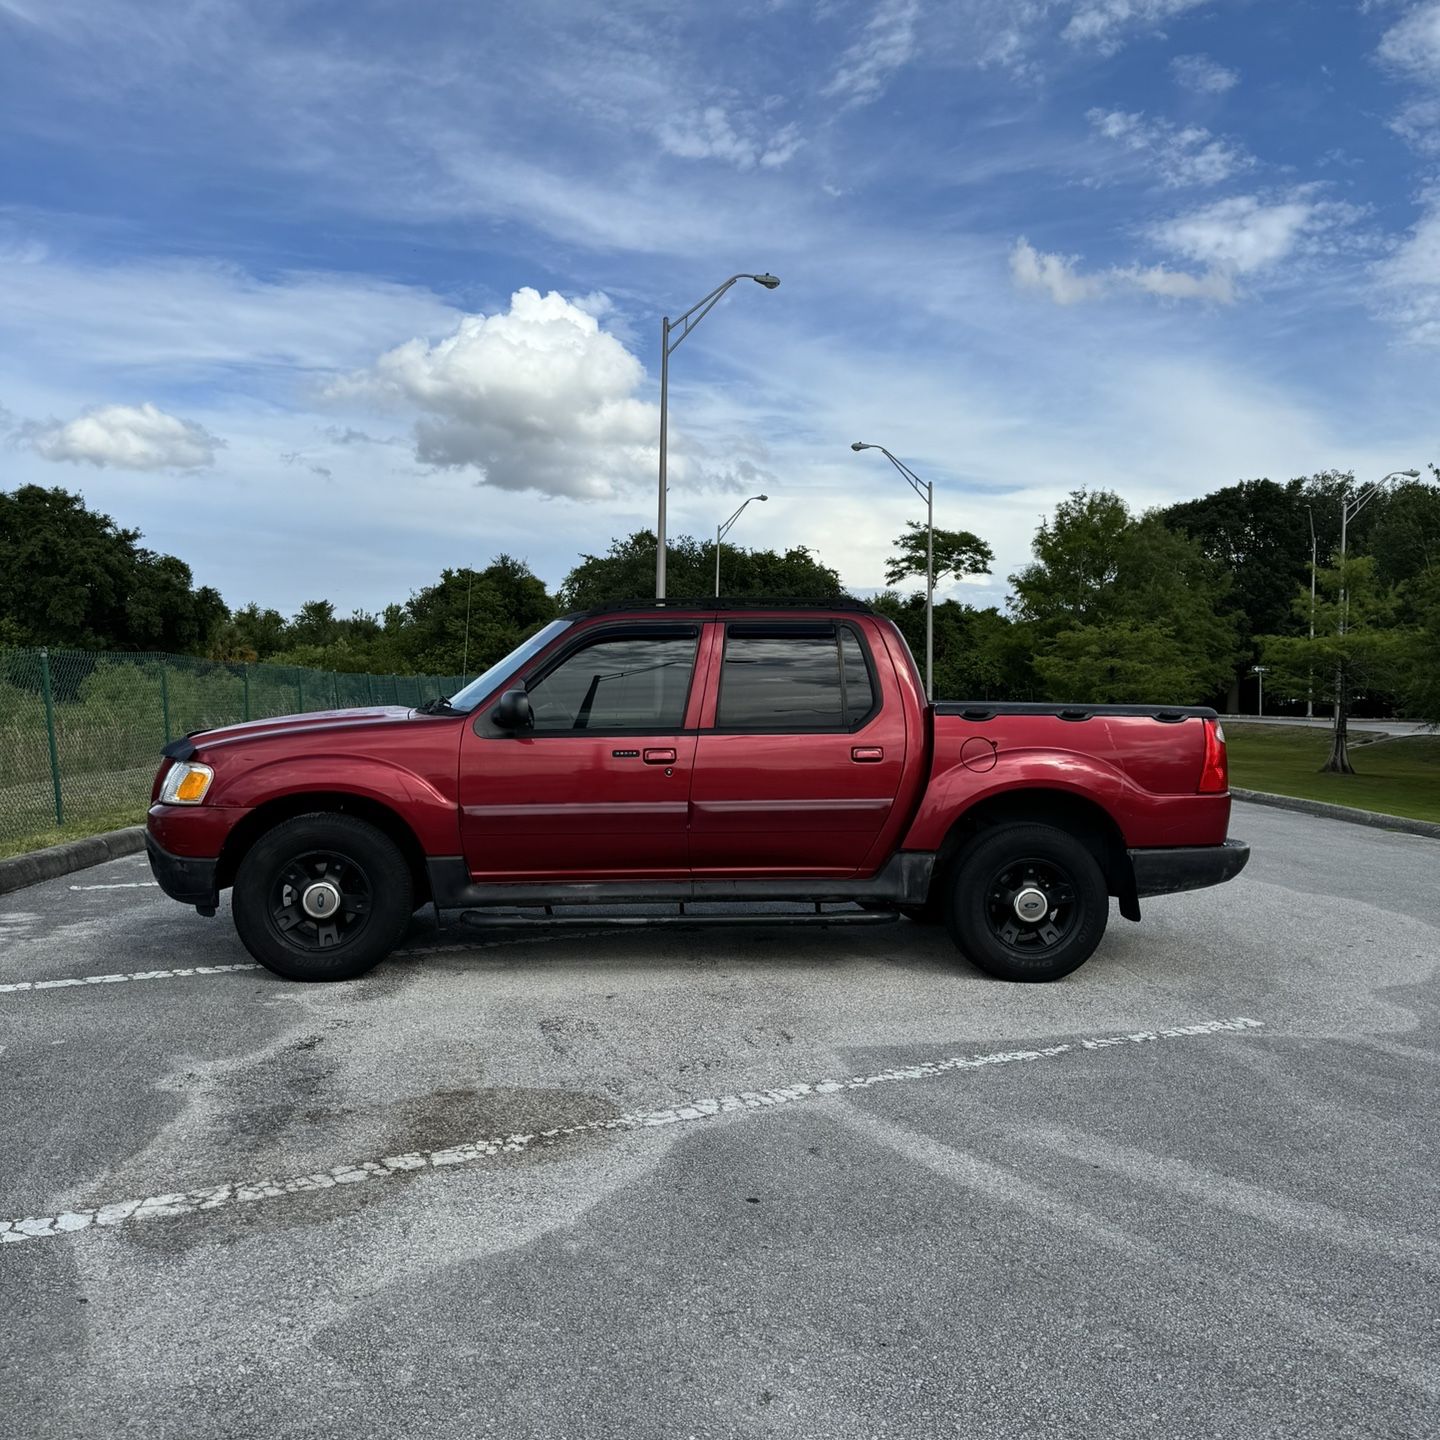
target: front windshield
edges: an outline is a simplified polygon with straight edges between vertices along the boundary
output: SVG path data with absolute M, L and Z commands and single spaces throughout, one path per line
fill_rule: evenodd
M 458 711 L 473 710 L 502 681 L 524 665 L 557 636 L 570 627 L 571 621 L 562 619 L 551 622 L 481 674 L 450 699 L 451 708 Z

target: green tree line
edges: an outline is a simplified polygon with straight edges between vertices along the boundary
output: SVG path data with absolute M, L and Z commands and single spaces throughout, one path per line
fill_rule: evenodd
M 952 698 L 1213 703 L 1229 711 L 1254 709 L 1256 665 L 1266 666 L 1266 698 L 1282 704 L 1396 709 L 1423 718 L 1440 718 L 1440 485 L 1433 473 L 1382 492 L 1351 525 L 1344 569 L 1337 557 L 1342 498 L 1354 477 L 1335 471 L 1279 482 L 1258 478 L 1223 487 L 1201 498 L 1138 514 L 1109 490 L 1074 491 L 1037 528 L 1029 563 L 1010 576 L 1005 608 L 945 600 L 934 609 L 936 694 Z M 553 593 L 520 558 L 499 554 L 482 567 L 445 569 L 435 582 L 380 610 L 340 616 L 325 598 L 309 601 L 290 617 L 252 601 L 232 611 L 214 588 L 196 585 L 184 561 L 145 549 L 141 538 L 62 489 L 26 486 L 0 496 L 0 645 L 170 651 L 229 661 L 262 661 L 346 672 L 476 674 L 556 614 L 653 592 L 656 536 L 644 530 L 612 541 L 602 553 L 582 555 Z M 808 548 L 748 549 L 724 546 L 721 591 L 733 597 L 833 597 L 845 594 L 837 573 Z M 876 608 L 898 622 L 915 653 L 923 658 L 925 533 L 913 524 L 894 542 Z M 706 596 L 714 588 L 715 542 L 680 535 L 668 545 L 669 589 L 674 596 Z M 991 547 L 973 532 L 936 528 L 937 584 L 991 572 Z

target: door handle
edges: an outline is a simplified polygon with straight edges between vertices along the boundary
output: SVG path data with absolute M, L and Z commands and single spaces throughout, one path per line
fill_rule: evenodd
M 676 750 L 672 748 L 646 748 L 643 753 L 643 760 L 645 764 L 660 765 L 673 765 L 676 761 Z
M 871 763 L 883 761 L 884 756 L 883 747 L 877 746 L 857 746 L 852 748 L 852 761 L 859 763 Z

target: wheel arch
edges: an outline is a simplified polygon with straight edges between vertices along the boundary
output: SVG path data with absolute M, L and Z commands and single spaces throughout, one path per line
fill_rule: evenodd
M 345 814 L 372 824 L 394 842 L 404 858 L 411 874 L 416 906 L 430 899 L 430 888 L 423 847 L 412 828 L 394 809 L 372 798 L 343 791 L 296 792 L 277 798 L 255 808 L 229 833 L 218 861 L 216 880 L 217 890 L 231 886 L 244 856 L 262 836 L 282 822 L 300 815 L 327 813 Z
M 1100 804 L 1065 790 L 1034 787 L 997 793 L 968 808 L 953 822 L 940 847 L 931 880 L 930 904 L 943 895 L 958 858 L 972 838 L 1007 823 L 1042 823 L 1062 829 L 1078 838 L 1092 852 L 1105 878 L 1108 893 L 1119 898 L 1121 915 L 1135 921 L 1140 917 L 1133 870 L 1120 826 Z

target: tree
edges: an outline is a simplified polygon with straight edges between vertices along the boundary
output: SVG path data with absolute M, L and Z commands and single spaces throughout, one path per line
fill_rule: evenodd
M 1296 585 L 1308 584 L 1312 522 L 1318 557 L 1326 560 L 1338 546 L 1342 495 L 1354 476 L 1334 470 L 1279 483 L 1266 479 L 1247 480 L 1216 490 L 1201 498 L 1173 505 L 1160 512 L 1166 525 L 1196 541 L 1205 555 L 1231 576 L 1231 594 L 1243 647 L 1237 653 L 1229 703 L 1239 709 L 1239 686 L 1259 656 L 1257 636 L 1297 631 L 1309 616 L 1296 617 L 1291 610 Z M 1376 516 L 1363 515 L 1364 529 L 1352 528 L 1350 545 L 1362 544 Z
M 219 594 L 208 586 L 195 590 L 190 569 L 182 560 L 141 547 L 139 531 L 119 529 L 110 517 L 87 509 L 82 498 L 61 489 L 28 485 L 0 496 L 0 609 L 6 635 L 19 644 L 98 649 L 201 651 L 228 616 Z
M 933 551 L 933 577 L 937 585 L 948 575 L 958 580 L 968 575 L 989 574 L 994 558 L 991 546 L 970 532 L 937 528 L 934 532 Z M 887 585 L 897 585 L 910 576 L 926 577 L 928 527 L 913 521 L 907 523 L 907 529 L 894 543 L 895 554 L 886 563 L 885 580 Z
M 1014 623 L 994 607 L 978 609 L 949 599 L 934 606 L 935 694 L 948 699 L 1006 700 L 1033 698 L 1038 688 L 1026 628 Z M 893 591 L 884 591 L 870 602 L 876 611 L 898 624 L 913 654 L 923 654 L 925 634 L 925 606 L 922 592 L 903 597 Z
M 1368 556 L 1351 556 L 1342 567 L 1318 567 L 1316 574 L 1315 634 L 1262 636 L 1261 651 L 1272 672 L 1271 683 L 1296 695 L 1311 693 L 1334 704 L 1332 750 L 1321 771 L 1353 775 L 1348 749 L 1348 716 L 1354 692 L 1362 688 L 1392 691 L 1398 686 L 1409 637 L 1394 626 L 1395 597 L 1378 580 L 1375 560 Z M 1310 598 L 1308 585 L 1300 588 L 1294 603 L 1294 613 L 1309 622 Z
M 1422 480 L 1404 482 L 1377 497 L 1379 510 L 1370 531 L 1368 549 L 1376 558 L 1378 578 L 1385 584 L 1400 585 L 1440 566 L 1440 486 Z M 1431 465 L 1435 480 L 1440 481 L 1440 468 Z
M 1012 577 L 1011 608 L 1033 638 L 1035 671 L 1051 698 L 1099 703 L 1127 701 L 1196 701 L 1212 695 L 1230 676 L 1237 645 L 1235 621 L 1228 602 L 1229 580 L 1192 540 L 1167 528 L 1157 513 L 1135 520 L 1117 495 L 1078 490 L 1060 504 L 1053 520 L 1042 521 L 1034 542 L 1035 562 Z
M 780 554 L 772 550 L 749 550 L 725 544 L 722 555 L 722 589 L 726 597 L 833 598 L 844 594 L 837 572 L 822 564 L 806 547 L 796 546 Z M 651 531 L 641 531 L 612 542 L 605 556 L 584 555 L 561 584 L 559 598 L 564 609 L 587 609 L 607 602 L 644 598 L 653 594 L 657 537 Z M 714 589 L 715 553 L 713 541 L 701 542 L 689 536 L 678 536 L 667 543 L 667 592 L 677 598 L 709 597 Z
M 1440 564 L 1436 564 L 1417 576 L 1403 587 L 1403 598 L 1406 612 L 1413 617 L 1413 627 L 1402 637 L 1399 693 L 1406 712 L 1434 723 L 1440 723 Z
M 387 616 L 387 641 L 409 666 L 427 673 L 475 675 L 500 658 L 555 616 L 555 605 L 544 585 L 522 561 L 500 554 L 484 569 L 446 569 L 437 583 L 413 594 L 399 615 Z

